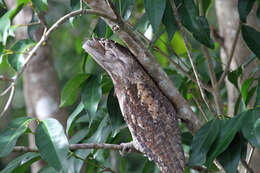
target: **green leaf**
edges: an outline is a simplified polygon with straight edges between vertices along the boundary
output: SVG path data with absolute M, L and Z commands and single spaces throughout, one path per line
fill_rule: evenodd
M 242 74 L 242 70 L 241 66 L 239 67 L 235 70 L 230 72 L 228 72 L 228 80 L 239 90 L 238 84 L 238 80 L 239 78 Z
M 134 5 L 135 1 L 136 0 L 118 0 L 117 2 L 116 0 L 115 6 L 119 13 L 122 18 L 126 21 L 128 20 L 133 10 Z
M 189 145 L 189 147 L 192 143 L 193 136 L 192 135 L 190 132 L 185 132 L 183 133 L 182 134 L 182 144 Z
M 84 107 L 88 113 L 90 120 L 90 125 L 93 120 L 97 110 L 98 106 L 98 104 L 102 96 L 101 79 L 102 78 L 98 75 L 93 75 L 85 82 L 81 96 L 82 101 L 84 105 Z
M 30 0 L 18 0 L 16 8 L 10 10 L 6 13 L 0 18 L 0 42 L 3 42 L 4 45 L 6 45 L 6 43 L 8 36 L 14 36 L 13 32 L 11 30 L 10 32 L 11 21 L 23 8 L 29 1 Z
M 3 15 L 0 19 L 0 41 L 3 42 L 3 45 L 6 45 L 7 39 L 10 34 L 9 30 L 11 25 L 11 21 L 9 17 L 9 15 L 10 15 L 12 11 L 11 10 L 9 11 Z
M 220 128 L 220 120 L 216 119 L 212 120 L 207 123 L 200 128 L 193 138 L 192 141 L 190 152 L 189 164 L 190 166 L 199 165 L 203 165 L 206 161 L 206 157 L 209 150 L 211 146 L 215 140 L 219 132 Z
M 256 96 L 255 107 L 259 107 L 260 105 L 260 76 L 258 79 L 258 83 L 256 92 Z
M 152 26 L 154 34 L 155 33 L 156 33 L 158 29 L 162 19 L 166 4 L 166 0 L 144 0 L 144 5 L 145 11 L 150 22 Z
M 4 169 L 0 171 L 0 173 L 7 173 L 14 172 L 15 169 L 21 167 L 23 165 L 32 161 L 35 161 L 41 158 L 40 157 L 39 153 L 29 152 L 30 153 L 26 153 L 16 158 L 10 162 L 8 164 Z
M 246 98 L 245 105 L 247 106 L 253 97 L 255 93 L 257 87 L 255 86 L 253 87 L 249 90 Z
M 187 50 L 185 46 L 184 41 L 179 32 L 176 32 L 174 35 L 172 40 L 171 41 L 171 45 L 173 49 L 178 55 L 181 55 L 187 53 Z
M 82 103 L 83 102 L 79 103 L 77 107 L 72 113 L 69 117 L 67 121 L 66 130 L 66 134 L 68 135 L 70 129 L 72 124 L 76 118 L 84 108 L 84 104 Z
M 77 99 L 78 93 L 80 89 L 82 83 L 89 78 L 89 75 L 85 74 L 78 74 L 70 79 L 66 84 L 63 90 L 62 89 L 61 100 L 60 107 L 68 106 L 73 104 Z
M 243 122 L 242 131 L 244 137 L 253 145 L 259 148 L 260 148 L 260 109 L 258 108 L 250 110 L 249 110 L 243 113 L 244 118 L 245 116 L 246 121 Z
M 109 93 L 110 91 L 113 87 L 113 83 L 110 77 L 106 74 L 102 76 L 102 93 L 105 94 Z
M 107 139 L 107 138 L 111 132 L 111 127 L 109 123 L 109 119 L 107 114 L 102 120 L 94 134 L 87 140 L 89 144 L 90 143 L 104 143 Z
M 33 3 L 37 9 L 37 10 L 45 12 L 48 10 L 48 4 L 47 0 L 32 0 Z
M 256 13 L 257 18 L 258 26 L 260 26 L 260 3 L 259 1 L 258 6 Z
M 70 5 L 73 10 L 74 10 L 80 7 L 80 0 L 70 0 Z
M 214 49 L 214 43 L 212 39 L 210 37 L 210 30 L 209 25 L 207 19 L 203 16 L 199 16 L 197 20 L 198 25 L 198 29 L 193 31 L 193 35 L 195 39 L 196 39 L 203 44 L 209 48 Z
M 259 43 L 260 37 L 260 32 L 258 32 L 258 31 L 251 27 L 246 25 L 242 25 L 242 30 L 241 28 L 243 38 L 247 45 L 250 50 L 259 58 L 260 58 L 260 51 L 259 46 L 260 48 L 260 41 Z
M 69 150 L 69 143 L 63 130 L 63 128 L 61 124 L 56 120 L 52 118 L 49 118 L 42 121 L 41 121 L 36 130 L 35 137 L 36 145 L 38 148 L 41 156 L 47 163 L 58 171 L 60 171 L 62 168 Z
M 240 18 L 240 19 L 242 22 L 246 22 L 247 17 L 251 10 L 255 2 L 255 0 L 238 0 L 238 10 Z
M 202 3 L 203 9 L 203 13 L 206 15 L 209 8 L 212 6 L 213 2 L 212 0 L 203 0 Z
M 4 131 L 0 132 L 0 149 L 1 147 L 0 153 L 0 157 L 3 157 L 9 154 L 13 149 L 16 144 L 17 140 L 22 134 L 26 132 L 28 124 L 29 121 L 33 119 L 29 117 L 21 117 L 16 119 L 15 119 L 9 123 L 7 128 Z
M 24 63 L 26 60 L 27 55 L 29 48 L 30 48 L 35 45 L 35 44 L 36 43 L 31 40 L 20 40 L 14 44 L 11 48 L 11 49 L 13 52 L 13 54 L 9 55 L 8 56 L 8 61 L 12 68 L 13 68 L 17 71 L 19 71 L 21 67 Z
M 236 172 L 240 158 L 241 156 L 244 143 L 244 141 L 241 135 L 239 134 L 237 134 L 227 149 L 217 157 L 217 159 L 221 164 L 224 168 L 226 172 L 227 173 L 236 173 Z
M 165 26 L 165 28 L 168 34 L 168 40 L 172 40 L 173 36 L 178 29 L 178 26 L 175 18 L 173 14 L 173 11 L 171 5 L 169 1 L 166 2 L 166 7 L 164 13 L 162 21 Z
M 238 131 L 241 127 L 244 122 L 244 116 L 240 115 L 236 115 L 236 116 L 230 119 L 225 121 L 223 120 L 221 121 L 220 132 L 216 140 L 211 147 L 210 150 L 207 155 L 207 160 L 205 164 L 208 168 L 209 167 L 215 158 L 220 154 L 227 149 L 230 144 Z
M 97 35 L 97 37 L 102 38 L 100 37 L 105 37 L 106 33 L 106 26 L 107 26 L 105 22 L 101 19 L 99 17 L 98 22 L 94 30 L 94 31 Z
M 214 48 L 214 43 L 212 39 L 210 37 L 210 31 L 209 26 L 207 20 L 204 16 L 198 16 L 198 10 L 193 0 L 176 0 L 176 6 L 179 6 L 178 11 L 183 25 L 193 34 L 194 38 L 206 46 L 212 49 Z
M 255 79 L 252 77 L 248 79 L 247 79 L 242 83 L 241 90 L 242 99 L 246 106 L 247 98 L 249 93 L 249 89 L 252 85 L 252 83 L 253 83 Z
M 76 144 L 80 142 L 86 137 L 89 132 L 90 128 L 86 127 L 84 128 L 82 128 L 78 131 L 69 139 L 69 143 L 72 144 Z
M 113 132 L 112 137 L 115 137 L 118 132 L 120 131 L 120 128 L 124 122 L 123 118 L 119 105 L 117 98 L 114 95 L 114 89 L 112 89 L 109 94 L 108 97 L 107 104 L 107 108 L 109 116 L 111 123 L 112 130 Z
M 3 54 L 4 50 L 4 44 L 3 46 L 1 41 L 0 43 L 0 65 L 2 62 L 3 58 L 4 54 L 3 56 L 4 52 Z

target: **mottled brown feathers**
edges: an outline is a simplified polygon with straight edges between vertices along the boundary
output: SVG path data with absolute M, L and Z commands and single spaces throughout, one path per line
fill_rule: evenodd
M 157 165 L 163 173 L 184 173 L 184 156 L 181 141 L 181 135 L 175 110 L 173 106 L 167 98 L 162 93 L 152 79 L 145 71 L 128 49 L 109 40 L 102 40 L 87 41 L 83 46 L 83 47 L 108 73 L 111 77 L 115 86 L 115 92 L 119 101 L 120 106 L 122 113 L 132 135 L 135 148 L 145 154 L 150 160 L 154 160 Z

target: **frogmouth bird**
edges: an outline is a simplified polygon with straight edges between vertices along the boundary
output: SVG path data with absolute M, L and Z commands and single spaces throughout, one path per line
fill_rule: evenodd
M 133 140 L 133 144 L 135 148 L 146 155 L 149 159 L 154 161 L 163 173 L 183 173 L 185 164 L 183 151 L 181 141 L 181 132 L 178 125 L 178 121 L 175 109 L 168 99 L 160 90 L 156 84 L 130 51 L 126 48 L 108 39 L 93 39 L 85 42 L 83 46 L 84 50 L 90 54 L 94 59 L 111 77 L 115 88 L 115 93 L 118 99 L 121 111 L 131 133 Z

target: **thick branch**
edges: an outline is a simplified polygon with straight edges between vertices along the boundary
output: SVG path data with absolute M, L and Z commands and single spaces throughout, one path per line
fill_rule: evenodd
M 135 56 L 143 67 L 149 74 L 158 85 L 161 90 L 169 99 L 175 107 L 177 111 L 180 116 L 184 121 L 189 129 L 194 133 L 199 129 L 201 123 L 194 113 L 191 109 L 189 104 L 187 102 L 182 96 L 167 75 L 163 70 L 159 64 L 154 56 L 147 48 L 133 31 L 133 29 L 126 23 L 122 22 L 122 20 L 119 16 L 119 20 L 116 22 L 109 20 L 111 19 L 103 18 L 104 20 L 114 31 L 126 45 Z M 101 11 L 106 13 L 114 18 L 118 17 L 105 1 L 101 0 L 86 0 L 89 7 L 97 11 Z

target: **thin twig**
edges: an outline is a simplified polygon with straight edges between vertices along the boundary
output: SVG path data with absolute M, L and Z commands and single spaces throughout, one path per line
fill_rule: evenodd
M 39 21 L 36 22 L 32 22 L 27 24 L 18 24 L 19 27 L 26 27 L 36 25 L 38 25 L 42 23 Z
M 218 84 L 217 85 L 216 73 L 215 75 L 213 64 L 208 50 L 203 44 L 202 49 L 205 55 L 207 61 L 210 77 L 211 82 L 213 90 L 212 95 L 213 93 L 214 100 L 216 105 L 217 111 L 218 114 L 222 114 L 224 113 L 224 109 L 223 102 L 221 98 L 221 95 Z
M 197 83 L 196 79 L 195 79 L 191 76 L 190 75 L 190 74 L 183 69 L 179 64 L 175 62 L 166 54 L 157 47 L 155 46 L 153 47 L 155 50 L 156 51 L 166 58 L 173 66 L 179 70 L 188 78 L 195 83 Z M 212 90 L 210 87 L 203 84 L 202 83 L 202 87 L 208 91 L 211 92 Z
M 40 23 L 44 28 L 44 29 L 47 28 L 47 24 L 45 20 L 38 12 L 35 8 L 33 3 L 32 0 L 29 4 L 29 6 L 30 6 L 37 17 Z
M 250 173 L 254 173 L 255 172 L 251 169 L 253 168 L 250 168 L 250 167 L 246 161 L 241 159 L 242 160 L 240 160 L 243 166 L 246 170 L 246 172 Z
M 198 72 L 193 61 L 193 60 L 190 48 L 187 41 L 183 27 L 178 14 L 178 10 L 175 4 L 174 0 L 170 0 L 170 2 L 174 12 L 174 15 L 176 19 L 179 29 L 180 32 L 183 38 L 185 46 L 187 50 L 188 55 L 192 68 L 194 72 L 195 77 L 203 99 L 208 108 L 213 115 L 215 115 L 215 111 L 210 107 L 209 103 L 202 87 L 201 81 L 200 81 L 199 77 Z
M 102 143 L 104 144 L 90 143 L 86 143 L 84 144 L 70 144 L 69 148 L 70 150 L 85 149 L 102 149 L 119 150 L 123 150 L 124 148 L 124 146 L 119 144 L 110 144 Z M 38 152 L 38 149 L 35 147 L 18 146 L 15 146 L 13 150 L 15 152 Z M 135 148 L 131 148 L 130 152 L 138 152 Z
M 76 16 L 80 14 L 93 14 L 98 15 L 102 17 L 107 18 L 112 21 L 116 21 L 117 20 L 113 18 L 102 12 L 90 9 L 83 9 L 81 10 L 77 10 L 67 14 L 54 23 L 49 29 L 45 28 L 42 36 L 39 42 L 29 51 L 28 55 L 25 60 L 19 72 L 17 72 L 15 76 L 13 78 L 13 82 L 5 91 L 1 93 L 1 95 L 5 95 L 11 88 L 11 92 L 8 101 L 5 106 L 4 110 L 1 112 L 0 117 L 1 118 L 5 113 L 8 109 L 11 104 L 14 94 L 15 87 L 16 83 L 21 75 L 24 71 L 28 65 L 30 61 L 36 52 L 47 40 L 52 32 L 57 29 L 60 25 L 64 23 L 72 17 Z
M 251 160 L 254 152 L 255 151 L 255 147 L 251 145 L 249 145 L 250 149 L 248 156 L 248 158 L 247 156 L 245 163 L 246 161 L 247 165 L 250 165 Z M 248 171 L 249 173 L 250 171 L 249 172 L 248 169 L 247 170 L 246 173 L 247 173 L 247 171 Z M 246 168 L 244 165 L 243 166 Z M 242 164 L 243 164 L 243 163 L 242 162 Z
M 29 53 L 24 63 L 19 72 L 15 75 L 14 80 L 16 81 L 24 71 L 31 59 L 40 46 L 45 42 L 53 31 L 57 29 L 60 25 L 64 23 L 72 17 L 76 16 L 80 14 L 93 14 L 98 15 L 102 17 L 107 18 L 110 20 L 115 21 L 115 19 L 109 16 L 104 13 L 95 10 L 89 9 L 83 9 L 81 10 L 77 10 L 70 13 L 62 17 L 57 21 L 47 30 L 43 34 L 40 40 L 35 46 Z
M 11 88 L 16 84 L 14 82 L 6 88 L 0 95 L 0 97 L 3 96 L 9 92 L 10 89 L 11 91 Z
M 218 86 L 222 86 L 221 85 L 223 82 L 229 70 L 233 57 L 237 43 L 239 36 L 242 24 L 241 23 L 240 21 L 237 31 L 236 29 L 236 32 L 234 41 L 232 45 L 230 54 L 227 65 L 226 65 L 225 69 L 218 82 Z
M 5 76 L 1 75 L 0 76 L 0 80 L 11 82 L 14 82 L 14 80 Z
M 208 119 L 206 114 L 201 106 L 200 102 L 198 100 L 191 91 L 192 98 L 196 104 L 203 116 L 206 122 L 208 122 Z
M 11 91 L 7 102 L 3 110 L 0 115 L 0 120 L 2 117 L 6 112 L 10 106 L 14 96 L 15 90 L 15 86 L 14 84 L 11 88 Z

